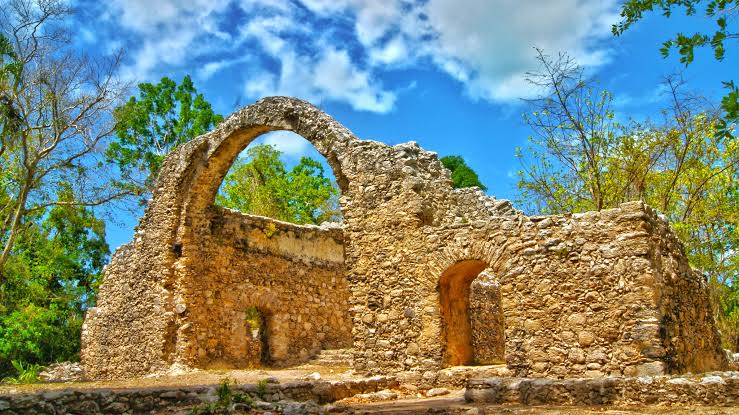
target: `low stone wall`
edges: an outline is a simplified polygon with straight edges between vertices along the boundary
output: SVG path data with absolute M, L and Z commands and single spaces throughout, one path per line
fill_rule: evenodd
M 531 405 L 628 405 L 641 404 L 645 405 L 664 404 L 739 406 L 739 372 L 716 372 L 699 376 L 618 377 L 558 380 L 548 379 L 504 378 L 473 379 L 468 382 L 464 398 L 469 402 L 496 404 L 509 403 Z
M 216 400 L 216 390 L 219 386 L 192 386 L 194 387 L 156 388 L 121 390 L 102 389 L 92 390 L 58 390 L 35 393 L 0 396 L 0 414 L 11 414 L 26 415 L 47 413 L 72 414 L 102 414 L 147 413 L 151 411 L 180 406 L 187 406 Z M 232 385 L 231 390 L 235 393 L 244 393 L 256 400 L 274 402 L 285 400 L 302 402 L 313 401 L 320 403 L 332 402 L 362 393 L 374 392 L 385 389 L 398 387 L 396 378 L 378 376 L 369 378 L 344 381 L 295 382 L 280 384 L 267 384 L 261 392 L 257 385 Z

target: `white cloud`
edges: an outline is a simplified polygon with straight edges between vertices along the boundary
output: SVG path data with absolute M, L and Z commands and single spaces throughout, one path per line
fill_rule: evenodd
M 391 110 L 394 104 L 396 97 L 394 93 L 376 90 L 368 72 L 357 69 L 353 64 L 347 52 L 343 50 L 330 49 L 325 51 L 321 59 L 315 67 L 314 80 L 315 86 L 319 91 L 323 91 L 328 98 L 343 101 L 351 101 L 354 109 L 378 112 L 387 112 Z
M 354 14 L 357 40 L 363 47 L 374 70 L 381 71 L 400 66 L 406 67 L 429 60 L 440 69 L 464 84 L 469 96 L 494 101 L 509 101 L 528 96 L 533 92 L 525 77 L 526 72 L 537 69 L 534 46 L 553 54 L 566 51 L 585 67 L 597 67 L 609 59 L 608 51 L 598 46 L 597 41 L 609 37 L 611 24 L 617 20 L 617 0 L 431 0 L 420 2 L 401 0 L 379 2 L 370 0 L 300 0 L 309 9 L 324 16 L 340 13 Z
M 532 91 L 524 78 L 526 72 L 537 68 L 533 47 L 539 47 L 552 54 L 565 50 L 584 66 L 597 67 L 609 59 L 609 52 L 598 43 L 610 35 L 610 24 L 616 20 L 617 0 L 198 0 L 161 0 L 153 13 L 151 0 L 112 0 L 108 5 L 107 23 L 120 26 L 140 39 L 128 47 L 133 61 L 126 69 L 129 78 L 148 78 L 162 68 L 178 68 L 192 64 L 194 58 L 203 63 L 195 70 L 201 79 L 208 79 L 236 63 L 248 62 L 248 76 L 243 89 L 250 99 L 275 94 L 293 95 L 313 101 L 327 100 L 346 103 L 354 109 L 384 113 L 391 110 L 403 88 L 388 89 L 383 81 L 385 75 L 392 70 L 430 64 L 461 83 L 470 97 L 497 102 L 507 102 L 530 95 Z M 229 12 L 238 8 L 242 11 L 237 17 Z
M 287 156 L 297 159 L 302 156 L 306 155 L 312 147 L 308 141 L 299 135 L 288 131 L 275 131 L 266 134 L 261 137 L 260 138 L 264 144 L 272 145 Z
M 362 2 L 357 14 L 355 27 L 359 41 L 365 45 L 372 45 L 387 33 L 400 23 L 400 6 L 399 2 L 369 1 Z
M 607 58 L 606 52 L 594 46 L 594 41 L 610 35 L 610 25 L 615 19 L 616 2 L 612 0 L 560 0 L 554 1 L 488 0 L 465 0 L 463 7 L 457 0 L 430 0 L 425 7 L 429 25 L 437 36 L 429 45 L 427 52 L 437 64 L 453 77 L 467 84 L 471 96 L 504 101 L 527 95 L 527 85 L 524 79 L 525 73 L 536 68 L 535 54 L 532 47 L 539 47 L 551 53 L 566 51 L 583 65 L 594 66 L 602 64 Z
M 212 77 L 216 73 L 229 66 L 232 61 L 222 60 L 220 61 L 215 61 L 207 63 L 201 67 L 198 71 L 198 77 L 202 79 L 206 80 Z
M 396 98 L 396 94 L 376 88 L 368 72 L 358 69 L 351 61 L 346 50 L 329 49 L 322 51 L 317 59 L 299 55 L 289 49 L 279 55 L 281 67 L 278 74 L 269 74 L 263 71 L 255 74 L 246 82 L 245 93 L 253 98 L 273 95 L 290 95 L 318 103 L 329 100 L 349 103 L 356 110 L 384 113 L 391 110 Z
M 372 48 L 369 51 L 369 56 L 370 60 L 374 66 L 386 65 L 401 64 L 408 55 L 408 52 L 406 44 L 399 35 L 389 41 L 383 46 Z
M 161 0 L 154 4 L 149 0 L 112 0 L 106 4 L 107 14 L 104 18 L 108 24 L 118 25 L 139 38 L 138 48 L 133 47 L 132 56 L 134 62 L 123 69 L 123 77 L 130 79 L 149 78 L 159 65 L 180 65 L 187 59 L 201 55 L 211 49 L 201 49 L 192 47 L 197 38 L 210 37 L 223 41 L 228 40 L 229 35 L 218 29 L 219 19 L 231 0 Z

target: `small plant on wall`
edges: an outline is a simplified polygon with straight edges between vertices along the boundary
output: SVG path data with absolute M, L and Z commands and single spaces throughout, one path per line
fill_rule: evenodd
M 252 306 L 245 309 L 245 321 L 249 329 L 253 332 L 258 332 L 262 327 L 263 323 L 262 319 L 263 319 L 262 315 L 256 307 Z

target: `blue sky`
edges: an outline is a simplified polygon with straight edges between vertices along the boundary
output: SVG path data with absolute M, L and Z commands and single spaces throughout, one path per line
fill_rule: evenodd
M 619 117 L 657 117 L 665 99 L 658 85 L 663 76 L 684 68 L 675 56 L 663 60 L 658 52 L 659 44 L 676 31 L 713 30 L 713 23 L 701 17 L 686 18 L 678 15 L 668 19 L 655 14 L 646 18 L 621 37 L 613 37 L 610 26 L 618 20 L 618 0 L 386 0 L 113 0 L 99 2 L 77 1 L 79 46 L 93 54 L 105 55 L 122 48 L 126 59 L 120 75 L 131 82 L 154 82 L 165 75 L 179 81 L 184 74 L 191 74 L 197 87 L 219 112 L 225 115 L 266 95 L 291 95 L 313 102 L 361 137 L 396 144 L 412 140 L 441 155 L 458 154 L 464 157 L 488 187 L 488 194 L 501 198 L 515 199 L 515 171 L 520 167 L 514 156 L 515 148 L 524 146 L 529 132 L 520 120 L 525 107 L 520 100 L 535 93 L 524 81 L 525 72 L 536 69 L 534 46 L 550 54 L 567 51 L 608 89 L 614 93 Z M 737 79 L 738 48 L 729 46 L 724 62 L 715 62 L 709 50 L 698 52 L 695 63 L 683 72 L 690 88 L 717 100 L 722 94 L 720 80 Z M 292 161 L 304 154 L 316 156 L 315 150 L 302 139 L 283 133 L 262 139 L 279 146 Z M 109 226 L 109 241 L 113 249 L 131 238 L 135 218 L 119 218 L 124 226 Z

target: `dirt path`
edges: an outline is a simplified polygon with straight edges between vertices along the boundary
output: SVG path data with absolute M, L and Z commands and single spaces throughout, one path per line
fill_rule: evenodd
M 316 372 L 320 374 L 322 380 L 343 380 L 357 378 L 347 367 L 334 367 L 330 368 L 319 366 L 305 365 L 287 369 L 220 370 L 201 370 L 183 373 L 122 380 L 60 383 L 41 383 L 18 385 L 0 384 L 0 394 L 29 393 L 49 390 L 72 389 L 78 390 L 97 389 L 111 389 L 115 390 L 166 387 L 173 387 L 208 385 L 215 385 L 221 383 L 225 378 L 240 384 L 253 384 L 268 377 L 278 378 L 280 384 L 299 380 L 305 376 Z

